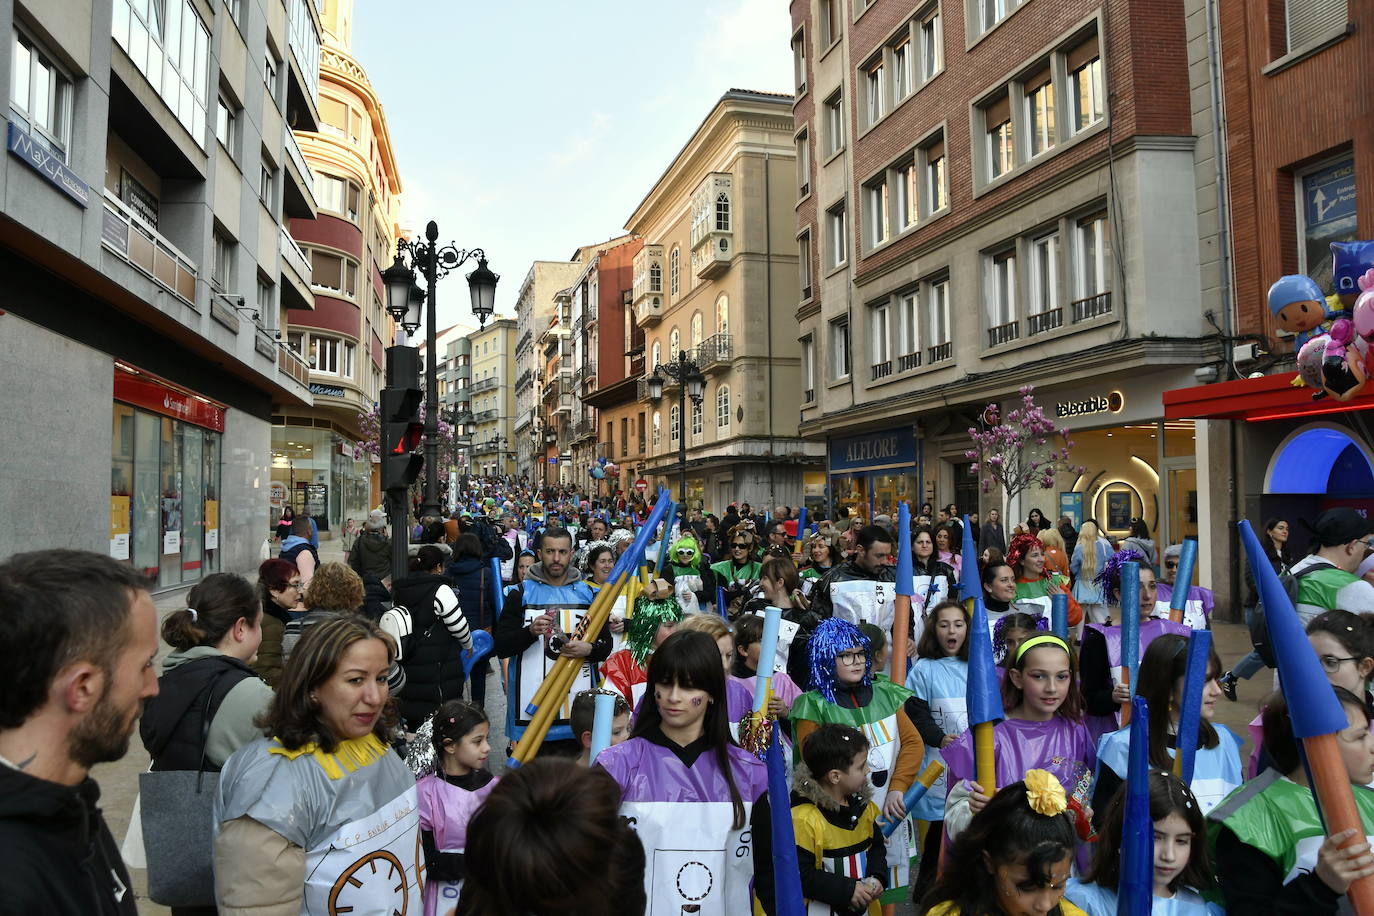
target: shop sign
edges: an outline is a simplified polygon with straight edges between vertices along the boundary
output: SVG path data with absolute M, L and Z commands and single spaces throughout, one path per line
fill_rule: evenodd
M 832 472 L 870 468 L 882 468 L 914 466 L 916 458 L 916 445 L 914 431 L 908 427 L 834 439 L 830 442 L 830 463 Z
M 167 386 L 149 376 L 115 369 L 112 399 L 219 432 L 223 432 L 225 427 L 225 410 L 207 400 Z
M 9 122 L 8 129 L 7 149 L 51 184 L 83 208 L 88 206 L 91 188 L 83 181 L 55 155 L 14 122 Z
M 1105 413 L 1121 413 L 1125 403 L 1124 395 L 1117 389 L 1104 394 L 1088 396 L 1082 399 L 1057 402 L 1055 406 L 1056 417 L 1060 419 Z
M 345 393 L 343 387 L 316 383 L 310 383 L 309 388 L 312 395 L 316 395 L 343 398 Z

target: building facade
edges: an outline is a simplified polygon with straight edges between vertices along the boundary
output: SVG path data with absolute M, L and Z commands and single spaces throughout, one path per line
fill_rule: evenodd
M 515 371 L 516 320 L 502 317 L 467 335 L 471 357 L 471 409 L 474 426 L 472 445 L 474 472 L 486 475 L 507 475 L 515 472 Z
M 0 18 L 0 86 L 8 97 L 7 154 L 0 163 L 0 250 L 8 275 L 5 311 L 0 318 L 0 382 L 8 393 L 0 412 L 5 428 L 30 434 L 8 436 L 0 454 L 0 500 L 26 522 L 0 538 L 0 554 L 56 545 L 103 551 L 152 576 L 161 591 L 185 587 L 214 571 L 252 572 L 269 525 L 270 418 L 276 406 L 308 407 L 312 400 L 301 364 L 278 340 L 289 268 L 282 224 L 315 213 L 312 188 L 291 161 L 289 124 L 314 128 L 320 26 L 313 5 L 303 0 L 236 6 L 169 0 L 154 17 L 136 3 L 10 3 Z
M 516 442 L 516 475 L 532 480 L 545 481 L 547 453 L 545 437 L 554 434 L 545 430 L 542 421 L 544 415 L 540 387 L 545 364 L 535 343 L 545 332 L 554 313 L 554 295 L 576 279 L 582 265 L 575 252 L 574 259 L 567 261 L 534 261 L 524 279 L 516 299 L 515 396 L 516 413 L 513 426 Z
M 865 517 L 893 511 L 898 501 L 956 503 L 962 512 L 997 507 L 1014 520 L 1036 507 L 1052 517 L 1095 518 L 1111 536 L 1124 536 L 1132 518 L 1142 518 L 1162 542 L 1200 535 L 1202 583 L 1229 564 L 1229 550 L 1208 526 L 1225 502 L 1198 476 L 1221 448 L 1202 423 L 1164 420 L 1162 392 L 1194 381 L 1194 370 L 1222 352 L 1218 329 L 1209 322 L 1225 305 L 1211 64 L 1206 3 L 1187 0 L 1179 7 L 1107 9 L 1093 0 L 1052 4 L 795 0 L 792 5 L 796 70 L 795 138 L 800 165 L 792 194 L 802 263 L 796 314 L 801 344 L 802 432 L 828 441 L 828 500 Z M 985 405 L 1018 406 L 1025 385 L 1035 386 L 1037 402 L 1070 431 L 1084 475 L 1066 475 L 1008 505 L 999 493 L 982 494 L 967 454 Z
M 797 244 L 789 207 L 795 201 L 796 158 L 789 96 L 730 89 L 725 93 L 635 210 L 625 228 L 644 241 L 633 262 L 632 305 L 636 324 L 645 331 L 646 374 L 685 355 L 706 377 L 702 401 L 678 399 L 679 386 L 671 378 L 659 403 L 650 402 L 647 382 L 642 378 L 639 398 L 648 430 L 643 473 L 650 489 L 663 483 L 677 493 L 685 470 L 680 446 L 686 445 L 685 484 L 687 504 L 720 513 L 732 502 L 799 505 L 808 476 L 822 474 L 821 445 L 797 435 L 799 348 L 792 311 L 798 298 Z M 631 433 L 626 417 L 625 433 L 637 440 L 642 424 Z
M 391 264 L 397 237 L 401 182 L 383 108 L 363 68 L 351 54 L 352 0 L 333 0 L 325 5 L 318 94 L 319 130 L 296 129 L 292 159 L 311 176 L 317 215 L 312 221 L 294 220 L 282 246 L 294 239 L 286 255 L 297 275 L 289 282 L 287 343 L 306 363 L 313 408 L 274 413 L 272 480 L 274 509 L 289 504 L 295 513 L 312 515 L 325 539 L 360 527 L 369 509 L 381 503 L 377 465 L 361 439 L 359 415 L 373 409 L 383 383 L 385 347 L 393 341 L 393 322 L 386 312 L 380 271 Z
M 647 450 L 647 406 L 639 401 L 639 380 L 643 377 L 645 361 L 644 332 L 637 325 L 631 303 L 633 288 L 633 264 L 644 243 L 639 238 L 629 237 L 606 244 L 589 264 L 587 274 L 595 277 L 595 294 L 587 300 L 594 305 L 581 334 L 585 359 L 581 395 L 586 413 L 579 440 L 586 456 L 585 480 L 590 493 L 605 498 L 634 492 Z M 599 467 L 602 476 L 593 476 L 592 465 Z

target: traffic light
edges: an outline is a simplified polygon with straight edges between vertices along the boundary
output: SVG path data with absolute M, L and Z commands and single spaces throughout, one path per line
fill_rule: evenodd
M 380 403 L 382 441 L 381 446 L 381 484 L 384 491 L 405 491 L 416 481 L 424 465 L 424 457 L 417 452 L 423 439 L 424 427 L 418 413 L 423 391 L 417 388 L 389 388 L 382 389 Z

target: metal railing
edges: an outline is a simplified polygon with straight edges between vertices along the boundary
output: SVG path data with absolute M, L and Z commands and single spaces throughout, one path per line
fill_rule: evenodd
M 198 272 L 195 264 L 152 227 L 107 190 L 104 196 L 104 221 L 102 229 L 102 245 L 161 285 L 176 296 L 194 308 L 196 304 L 196 283 Z
M 1111 291 L 1107 291 L 1099 294 L 1070 302 L 1071 318 L 1073 324 L 1112 313 Z
M 1032 336 L 1059 328 L 1063 325 L 1063 307 L 1056 307 L 1028 316 L 1027 322 L 1027 336 Z
M 284 126 L 285 146 L 289 157 L 300 173 L 304 182 L 310 187 L 313 195 L 313 173 L 303 155 L 293 131 L 289 126 Z
M 892 374 L 893 368 L 893 363 L 890 359 L 882 362 L 871 365 L 871 380 L 878 380 L 886 377 Z
M 309 375 L 310 371 L 308 363 L 290 347 L 284 344 L 278 344 L 278 366 L 284 373 L 304 387 L 309 388 Z
M 494 376 L 481 379 L 472 384 L 471 389 L 473 394 L 495 389 L 499 387 L 499 379 Z
M 803 404 L 815 402 L 815 391 L 813 387 L 812 389 L 807 389 L 803 391 Z
M 988 328 L 988 347 L 995 347 L 1019 339 L 1020 335 L 1019 321 L 1013 321 Z
M 899 356 L 897 362 L 897 371 L 904 372 L 920 367 L 922 363 L 922 354 L 918 351 Z
M 698 348 L 697 363 L 703 368 L 722 363 L 729 363 L 733 357 L 733 342 L 731 334 L 727 332 L 720 332 L 704 340 Z
M 932 364 L 952 358 L 952 342 L 947 341 L 927 348 L 926 359 L 927 364 Z

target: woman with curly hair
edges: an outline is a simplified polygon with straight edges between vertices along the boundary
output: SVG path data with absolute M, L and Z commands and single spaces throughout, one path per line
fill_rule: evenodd
M 1013 537 L 1008 549 L 1007 562 L 1016 573 L 1017 584 L 1014 605 L 1016 610 L 1047 618 L 1051 618 L 1051 604 L 1050 595 L 1060 593 L 1068 596 L 1068 625 L 1076 628 L 1083 620 L 1081 607 L 1068 590 L 1069 583 L 1067 576 L 1055 573 L 1046 568 L 1047 555 L 1044 543 L 1035 534 L 1023 534 Z
M 364 587 L 360 576 L 343 562 L 328 562 L 320 565 L 304 594 L 305 613 L 295 617 L 286 624 L 282 639 L 282 655 L 284 660 L 288 659 L 294 647 L 306 628 L 320 621 L 327 613 L 357 613 L 362 606 L 364 598 Z

